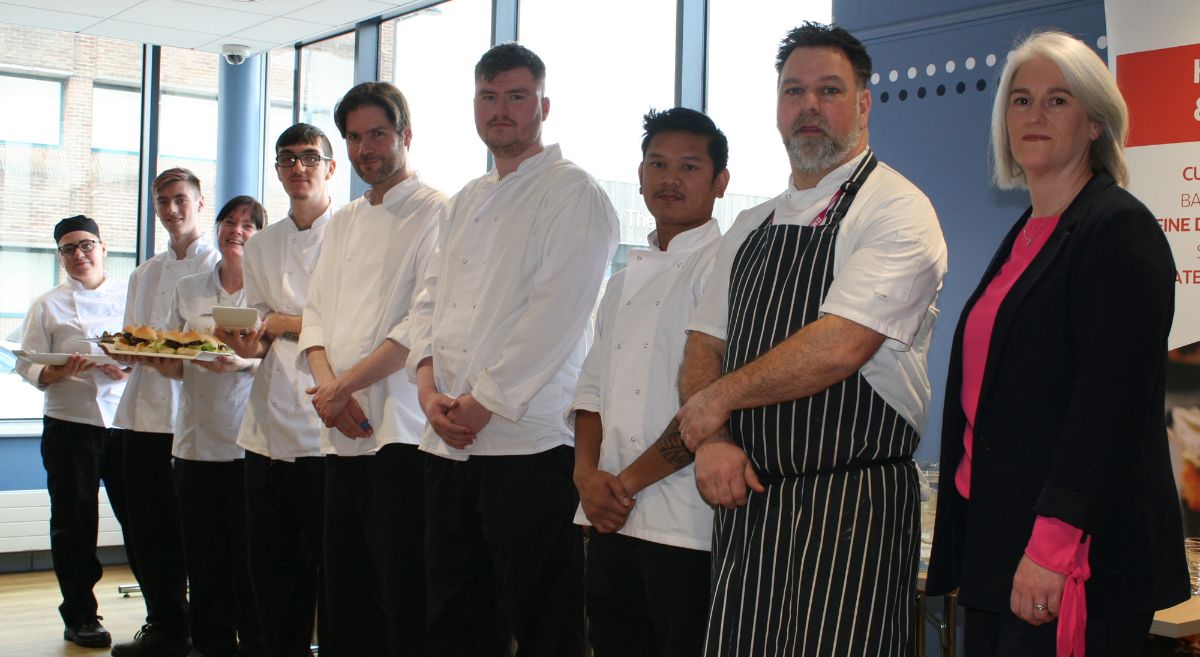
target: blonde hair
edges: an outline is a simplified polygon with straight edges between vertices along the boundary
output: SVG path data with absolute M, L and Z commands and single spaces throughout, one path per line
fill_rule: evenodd
M 1017 45 L 1009 56 L 998 85 L 992 112 L 990 154 L 994 184 L 1002 190 L 1026 187 L 1025 173 L 1013 157 L 1009 142 L 1006 116 L 1013 79 L 1022 65 L 1035 58 L 1044 57 L 1059 68 L 1072 94 L 1082 105 L 1090 120 L 1102 127 L 1101 135 L 1090 144 L 1089 160 L 1092 171 L 1108 171 L 1122 188 L 1128 184 L 1128 171 L 1123 151 L 1128 132 L 1128 111 L 1123 97 L 1107 67 L 1094 51 L 1077 38 L 1058 31 L 1044 31 L 1033 34 Z

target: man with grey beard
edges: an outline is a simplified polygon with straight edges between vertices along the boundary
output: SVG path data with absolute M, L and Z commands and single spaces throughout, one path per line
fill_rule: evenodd
M 946 248 L 932 204 L 914 185 L 875 158 L 868 145 L 871 61 L 862 43 L 839 27 L 808 23 L 789 32 L 778 53 L 777 121 L 791 164 L 791 185 L 782 195 L 742 213 L 722 242 L 711 278 L 692 317 L 678 384 L 684 405 L 657 444 L 664 461 L 678 468 L 695 456 L 697 487 L 717 510 L 712 558 L 715 576 L 704 655 L 876 655 L 905 653 L 911 637 L 912 605 L 917 570 L 918 476 L 912 460 L 931 396 L 925 361 L 946 261 Z

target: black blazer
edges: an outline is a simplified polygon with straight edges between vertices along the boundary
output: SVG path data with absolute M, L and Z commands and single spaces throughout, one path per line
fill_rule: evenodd
M 1189 593 L 1179 503 L 1169 458 L 1164 405 L 1167 340 L 1174 308 L 1175 267 L 1166 237 L 1147 208 L 1102 172 L 1095 174 L 1068 207 L 1043 248 L 1009 292 L 998 311 L 987 358 L 976 419 L 969 503 L 958 494 L 952 478 L 962 457 L 966 420 L 961 404 L 963 327 L 970 310 L 1007 258 L 1032 210 L 1027 210 L 1005 238 L 959 318 L 951 353 L 942 426 L 939 496 L 927 590 L 933 596 L 959 587 L 963 605 L 1000 613 L 1008 612 L 1013 576 L 1038 515 L 1061 519 L 1093 536 L 1089 557 L 1092 575 L 1086 586 L 1089 616 L 1108 617 L 1158 610 L 1185 600 Z

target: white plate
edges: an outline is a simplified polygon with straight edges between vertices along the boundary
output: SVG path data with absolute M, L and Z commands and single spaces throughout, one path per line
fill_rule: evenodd
M 183 360 L 190 360 L 211 361 L 215 360 L 222 355 L 232 355 L 232 352 L 224 354 L 213 352 L 200 352 L 195 355 L 189 355 L 173 354 L 139 351 L 128 351 L 111 348 L 111 345 L 103 344 L 104 348 L 112 353 L 125 357 L 141 358 L 152 357 Z
M 259 314 L 257 308 L 228 307 L 214 306 L 211 311 L 216 326 L 225 329 L 246 329 L 251 330 L 257 327 L 259 320 Z
M 61 365 L 66 363 L 70 354 L 62 353 L 47 353 L 27 352 L 23 350 L 14 350 L 13 354 L 20 358 L 36 364 L 47 365 Z M 87 360 L 98 365 L 118 365 L 117 361 L 106 355 L 102 354 L 80 354 Z

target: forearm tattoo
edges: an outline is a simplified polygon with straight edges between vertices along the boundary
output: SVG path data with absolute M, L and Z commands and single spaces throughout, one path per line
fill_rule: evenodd
M 681 436 L 678 419 L 673 419 L 656 442 L 655 446 L 666 461 L 676 470 L 682 469 L 694 461 L 695 456 L 686 446 Z

